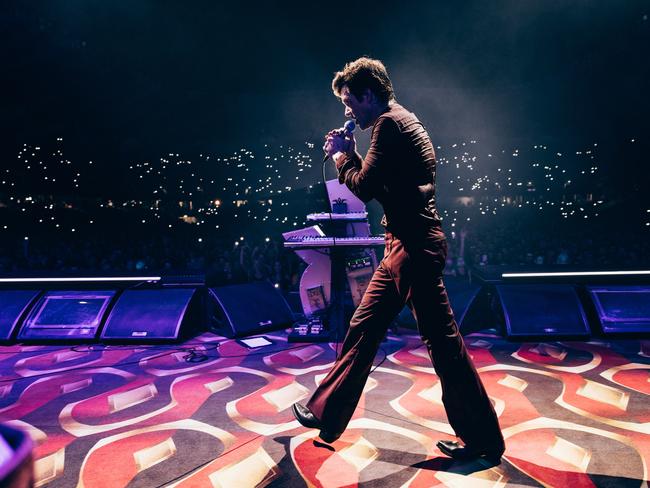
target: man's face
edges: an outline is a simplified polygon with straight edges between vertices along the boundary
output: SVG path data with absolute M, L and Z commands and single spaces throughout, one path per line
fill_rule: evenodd
M 365 130 L 373 124 L 375 120 L 369 120 L 372 119 L 370 97 L 366 95 L 362 95 L 360 100 L 352 93 L 350 91 L 346 84 L 344 85 L 341 91 L 341 100 L 345 107 L 345 115 L 346 117 L 355 119 L 357 125 L 361 130 Z

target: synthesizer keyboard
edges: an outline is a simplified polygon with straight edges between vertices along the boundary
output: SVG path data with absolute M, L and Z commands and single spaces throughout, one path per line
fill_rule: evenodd
M 342 221 L 357 222 L 366 221 L 368 216 L 367 212 L 334 213 L 326 212 L 322 212 L 318 213 L 307 214 L 307 220 L 312 221 Z
M 308 248 L 331 247 L 352 247 L 357 246 L 361 247 L 376 246 L 383 246 L 385 241 L 384 236 L 349 237 L 331 237 L 301 236 L 303 237 L 289 238 L 284 242 L 284 247 L 289 248 Z

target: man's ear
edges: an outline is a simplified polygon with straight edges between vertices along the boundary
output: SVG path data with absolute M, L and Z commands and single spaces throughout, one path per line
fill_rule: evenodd
M 375 100 L 375 95 L 370 88 L 366 88 L 362 94 L 362 98 L 363 100 L 364 98 L 367 103 L 372 104 Z

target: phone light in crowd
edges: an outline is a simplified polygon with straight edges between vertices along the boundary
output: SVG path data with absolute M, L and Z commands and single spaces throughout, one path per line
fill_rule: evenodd
M 203 240 L 202 238 L 198 238 L 198 242 L 200 243 L 204 241 Z
M 579 272 L 549 272 L 527 273 L 502 273 L 502 278 L 525 278 L 548 277 L 576 277 L 599 276 L 627 276 L 650 275 L 650 270 L 638 270 L 634 271 L 601 271 Z

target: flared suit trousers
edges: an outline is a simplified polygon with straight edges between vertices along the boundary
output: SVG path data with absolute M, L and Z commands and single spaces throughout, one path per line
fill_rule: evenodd
M 319 385 L 307 405 L 328 432 L 338 434 L 344 431 L 352 416 L 362 393 L 377 351 L 391 323 L 406 303 L 415 317 L 419 333 L 427 349 L 442 388 L 442 401 L 450 424 L 456 434 L 465 444 L 474 447 L 496 447 L 504 444 L 496 413 L 470 357 L 456 323 L 442 278 L 447 252 L 447 244 L 444 238 L 437 237 L 419 240 L 416 244 L 406 243 L 387 231 L 384 257 L 376 270 L 362 299 L 351 320 L 340 354 L 331 370 Z

